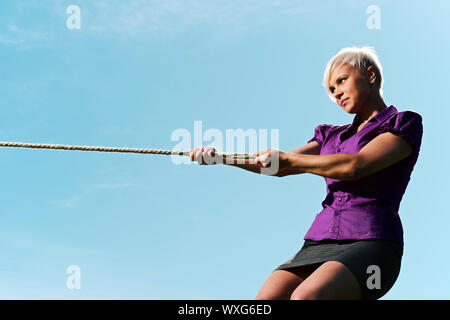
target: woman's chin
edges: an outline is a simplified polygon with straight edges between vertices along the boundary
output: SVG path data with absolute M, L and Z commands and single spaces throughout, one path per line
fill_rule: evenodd
M 346 112 L 349 113 L 353 113 L 352 110 L 352 105 L 351 107 L 350 103 L 347 103 L 343 106 L 340 107 Z

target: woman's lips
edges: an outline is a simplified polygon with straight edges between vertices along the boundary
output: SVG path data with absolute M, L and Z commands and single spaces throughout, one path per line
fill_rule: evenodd
M 341 106 L 345 106 L 346 102 L 347 104 L 348 98 L 347 98 L 345 99 L 341 102 Z

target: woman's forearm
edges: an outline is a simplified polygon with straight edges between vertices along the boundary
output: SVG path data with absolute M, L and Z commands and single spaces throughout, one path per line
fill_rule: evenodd
M 339 154 L 317 155 L 286 153 L 287 159 L 285 159 L 283 167 L 276 173 L 272 175 L 280 177 L 297 174 L 310 173 L 333 179 L 342 180 L 355 180 L 355 165 L 356 155 L 347 153 Z M 261 164 L 251 164 L 247 163 L 243 164 L 235 162 L 231 163 L 225 163 L 225 164 L 241 168 L 242 169 L 256 173 L 261 174 L 261 168 L 263 168 Z
M 262 166 L 258 164 L 241 164 L 234 163 L 230 164 L 227 164 L 233 166 L 249 171 L 256 173 L 261 174 L 261 170 Z M 278 177 L 282 177 L 290 175 L 292 175 L 306 173 L 301 171 L 294 168 L 285 168 L 278 170 L 278 171 L 274 176 Z
M 225 164 L 243 169 L 249 171 L 260 174 L 261 172 L 261 166 L 256 164 L 247 164 L 229 163 L 225 163 Z
M 286 163 L 287 163 L 286 167 L 314 174 L 333 179 L 342 180 L 355 180 L 355 163 L 356 155 L 346 153 L 338 154 L 316 155 L 296 154 L 288 153 Z

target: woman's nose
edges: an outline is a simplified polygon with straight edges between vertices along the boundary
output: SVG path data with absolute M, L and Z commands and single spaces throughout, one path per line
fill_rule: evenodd
M 340 90 L 336 90 L 334 94 L 335 99 L 338 101 L 340 100 L 343 94 L 344 93 Z

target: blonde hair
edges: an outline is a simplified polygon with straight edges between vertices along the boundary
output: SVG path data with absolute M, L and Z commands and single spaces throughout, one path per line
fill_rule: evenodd
M 328 62 L 324 72 L 323 85 L 324 85 L 328 95 L 334 103 L 335 99 L 329 88 L 330 77 L 335 67 L 347 63 L 358 69 L 362 72 L 365 72 L 369 66 L 373 66 L 379 88 L 380 97 L 383 95 L 382 87 L 383 83 L 382 71 L 382 67 L 377 54 L 374 48 L 365 46 L 366 47 L 347 47 L 342 49 L 333 57 Z

